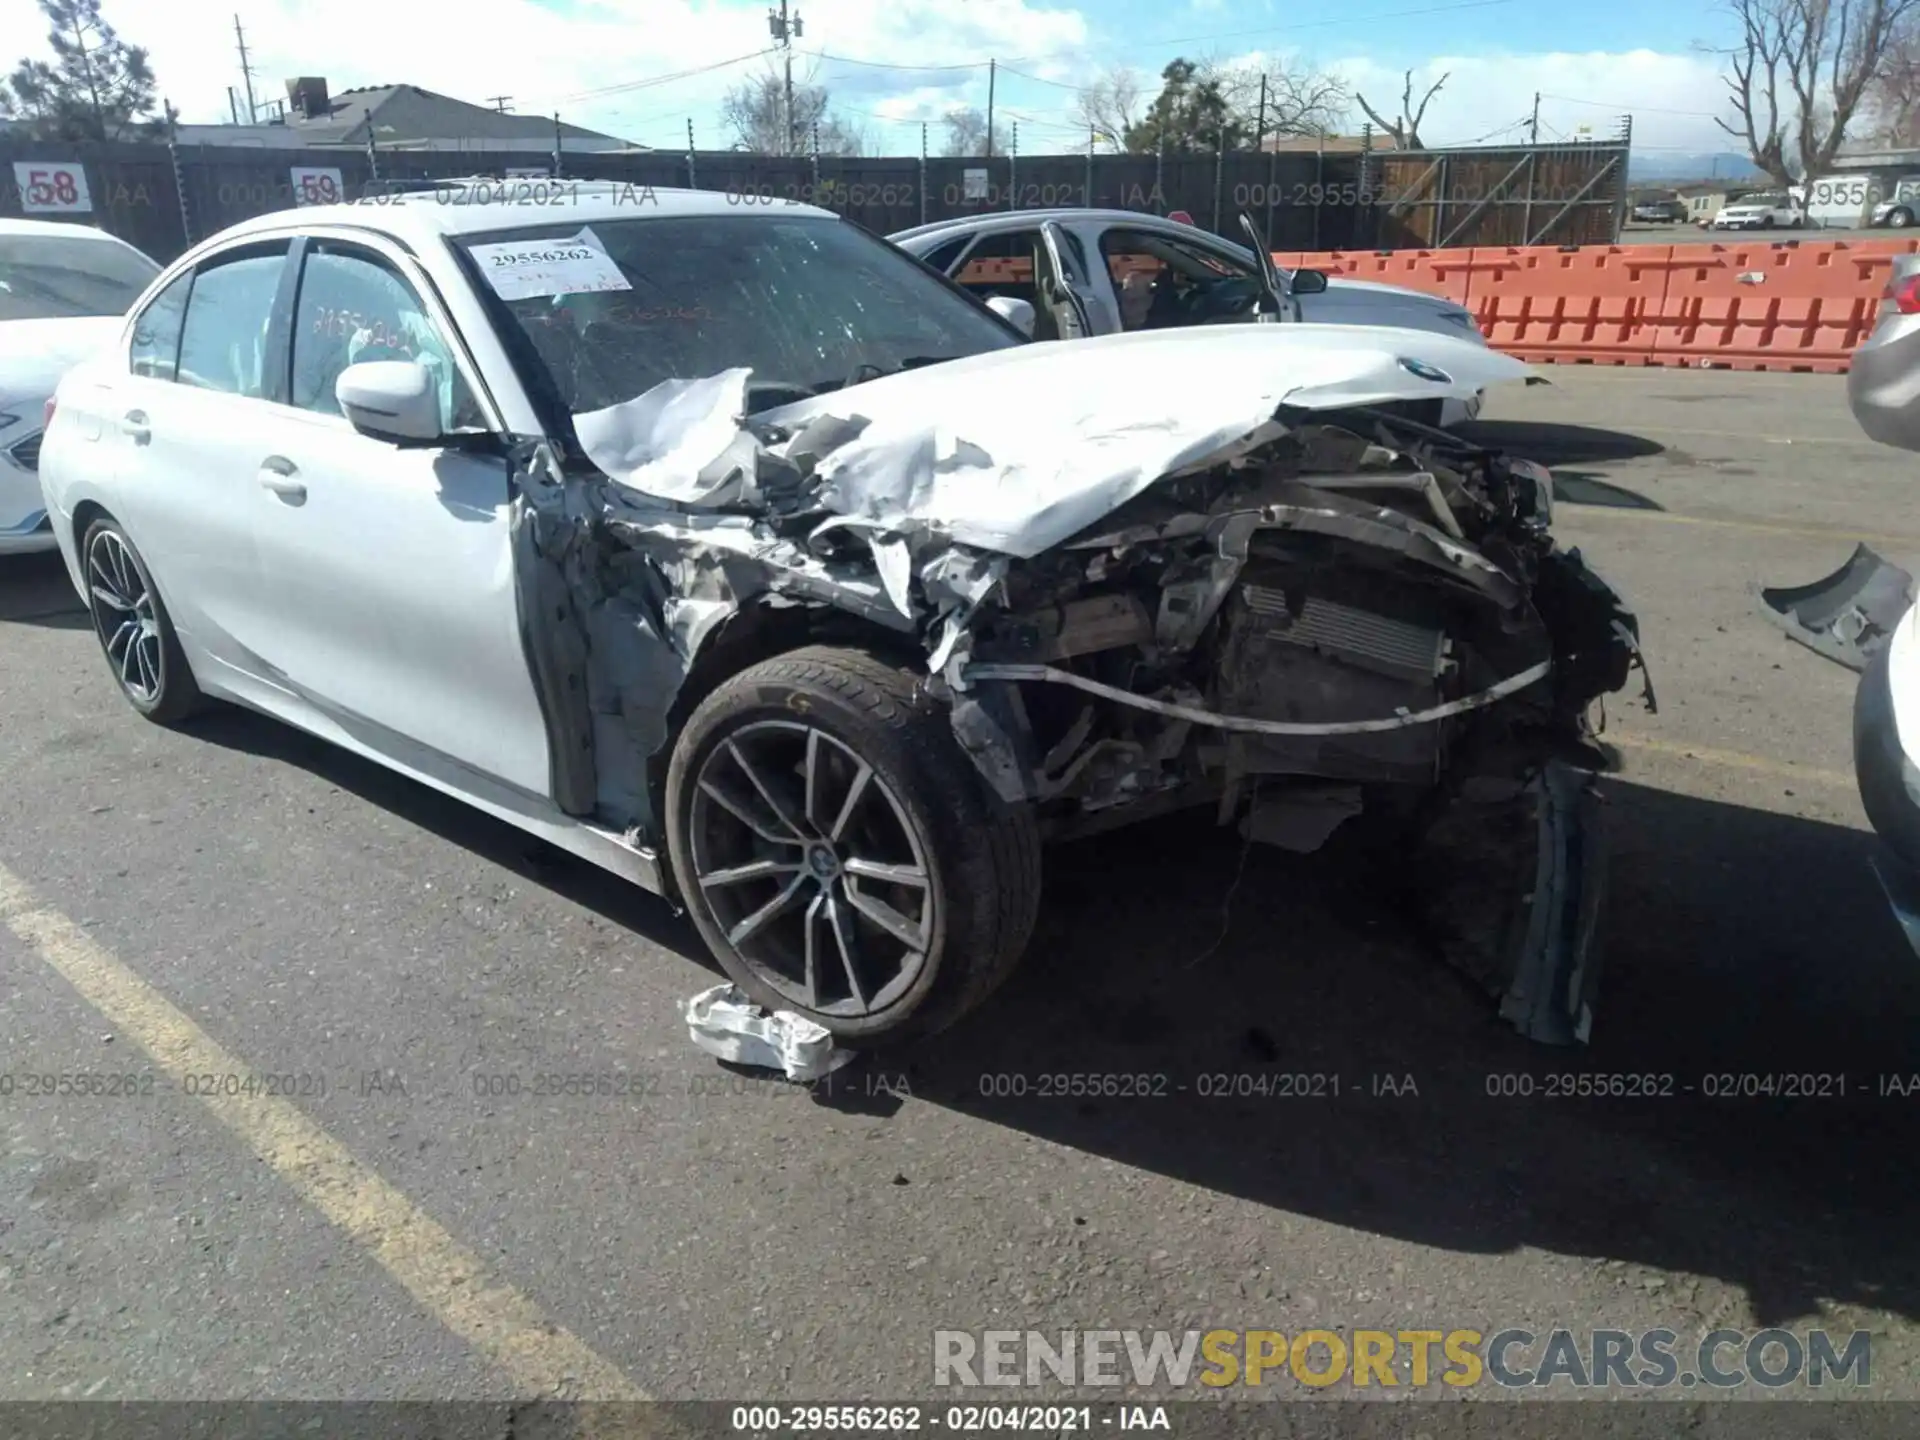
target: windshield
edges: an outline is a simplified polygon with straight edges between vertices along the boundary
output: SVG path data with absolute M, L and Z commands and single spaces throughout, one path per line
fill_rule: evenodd
M 123 315 L 160 269 L 155 263 L 137 251 L 113 241 L 89 236 L 0 235 L 0 320 Z
M 749 408 L 764 409 L 893 372 L 1025 343 L 1021 335 L 906 255 L 851 225 L 830 218 L 760 214 L 644 218 L 552 225 L 462 237 L 460 241 L 523 339 L 521 362 L 538 368 L 537 380 L 570 415 L 630 400 L 666 379 L 706 377 L 731 368 L 750 367 Z M 554 263 L 539 276 L 505 272 Z

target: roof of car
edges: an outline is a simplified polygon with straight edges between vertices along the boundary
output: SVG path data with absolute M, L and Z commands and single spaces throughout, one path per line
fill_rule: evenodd
M 893 243 L 988 230 L 1029 227 L 1048 220 L 1068 222 L 1095 221 L 1177 231 L 1192 231 L 1229 244 L 1238 243 L 1171 219 L 1137 211 L 1105 208 L 1058 207 L 1049 209 L 1025 209 L 991 212 L 936 221 L 893 233 L 887 237 Z
M 123 245 L 127 243 L 97 226 L 65 221 L 46 221 L 24 218 L 0 218 L 0 235 L 60 235 L 70 238 L 105 241 Z
M 214 238 L 296 232 L 317 226 L 336 225 L 367 229 L 418 242 L 450 235 L 628 219 L 720 214 L 835 219 L 830 211 L 795 202 L 743 204 L 737 195 L 714 191 L 677 189 L 614 181 L 506 180 L 479 178 L 473 180 L 422 182 L 418 188 L 368 196 L 355 201 L 278 211 L 240 222 Z

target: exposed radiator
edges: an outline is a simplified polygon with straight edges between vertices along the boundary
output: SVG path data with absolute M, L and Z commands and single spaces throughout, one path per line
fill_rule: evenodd
M 1311 595 L 1306 598 L 1297 616 L 1292 613 L 1284 590 L 1245 583 L 1239 589 L 1263 640 L 1300 646 L 1374 672 L 1420 683 L 1432 683 L 1444 666 L 1445 632 L 1390 618 Z

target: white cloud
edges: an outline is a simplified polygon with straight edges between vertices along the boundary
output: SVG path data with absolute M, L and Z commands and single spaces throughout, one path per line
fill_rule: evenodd
M 1635 149 L 1711 151 L 1736 148 L 1714 122 L 1714 114 L 1725 114 L 1720 64 L 1713 56 L 1635 51 L 1438 57 L 1415 69 L 1414 98 L 1444 73 L 1450 78 L 1428 108 L 1421 137 L 1431 144 L 1468 144 L 1496 131 L 1509 142 L 1524 142 L 1535 91 L 1540 91 L 1541 139 L 1574 138 L 1578 127 L 1586 124 L 1597 139 L 1614 133 L 1620 115 L 1632 113 Z M 1361 57 L 1332 61 L 1326 68 L 1344 77 L 1390 119 L 1398 115 L 1403 72 Z M 1356 106 L 1354 124 L 1363 118 Z
M 712 130 L 719 96 L 765 61 L 607 96 L 586 93 L 706 66 L 770 46 L 765 0 L 720 6 L 695 0 L 586 0 L 566 14 L 528 0 L 466 0 L 457 10 L 370 0 L 250 0 L 243 17 L 260 99 L 284 98 L 283 80 L 302 74 L 327 77 L 332 89 L 405 82 L 479 103 L 504 94 L 521 113 L 560 113 L 574 123 L 644 139 L 690 114 L 699 129 Z M 795 58 L 796 75 L 819 69 L 856 106 L 929 84 L 961 86 L 974 78 L 964 70 L 908 72 L 822 63 L 799 52 L 810 51 L 901 65 L 949 65 L 992 55 L 1055 52 L 1087 44 L 1088 24 L 1079 11 L 1035 0 L 808 0 Z M 191 122 L 227 118 L 227 87 L 241 82 L 230 0 L 177 0 L 163 11 L 107 0 L 106 14 L 128 41 L 149 48 L 161 90 Z M 43 35 L 46 24 L 31 0 L 0 0 L 0 34 Z
M 335 89 L 404 81 L 479 103 L 506 94 L 520 113 L 560 113 L 571 122 L 657 144 L 681 144 L 689 115 L 701 145 L 722 145 L 716 106 L 727 88 L 775 61 L 774 57 L 609 94 L 593 92 L 693 70 L 769 47 L 765 0 L 578 0 L 566 14 L 531 0 L 467 0 L 458 12 L 376 0 L 249 0 L 244 17 L 261 99 L 281 98 L 286 77 L 322 74 Z M 1012 56 L 1014 69 L 1068 84 L 1104 69 L 1088 14 L 1057 0 L 802 0 L 805 29 L 795 56 L 796 77 L 824 82 L 856 122 L 868 122 L 887 149 L 917 151 L 915 127 L 961 104 L 985 106 L 986 73 L 958 66 L 992 55 Z M 1734 149 L 1710 116 L 1723 108 L 1719 63 L 1711 56 L 1644 51 L 1486 55 L 1433 58 L 1416 72 L 1422 84 L 1447 71 L 1452 77 L 1429 109 L 1424 138 L 1442 144 L 1471 142 L 1507 126 L 1500 138 L 1522 141 L 1534 90 L 1541 90 L 1541 138 L 1572 137 L 1581 123 L 1604 136 L 1624 111 L 1634 112 L 1636 149 Z M 196 122 L 225 119 L 227 86 L 240 84 L 230 0 L 178 0 L 164 11 L 107 0 L 107 13 L 129 41 L 149 47 L 163 93 Z M 1009 75 L 1000 104 L 1027 114 L 1037 132 L 1067 131 L 1072 97 L 1067 89 L 1039 91 Z M 1401 72 L 1368 56 L 1322 60 L 1381 107 L 1397 109 Z M 32 0 L 0 0 L 0 34 L 42 35 L 45 24 Z M 1151 92 L 1161 59 L 1135 51 L 1126 57 Z M 1274 51 L 1276 56 L 1310 64 L 1315 57 Z

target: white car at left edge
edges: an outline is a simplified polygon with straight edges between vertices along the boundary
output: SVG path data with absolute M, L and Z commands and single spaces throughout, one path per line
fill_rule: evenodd
M 42 494 L 37 465 L 46 409 L 60 378 L 75 364 L 118 338 L 126 312 L 162 268 L 136 247 L 93 227 L 63 222 L 0 218 L 0 556 L 57 549 Z

